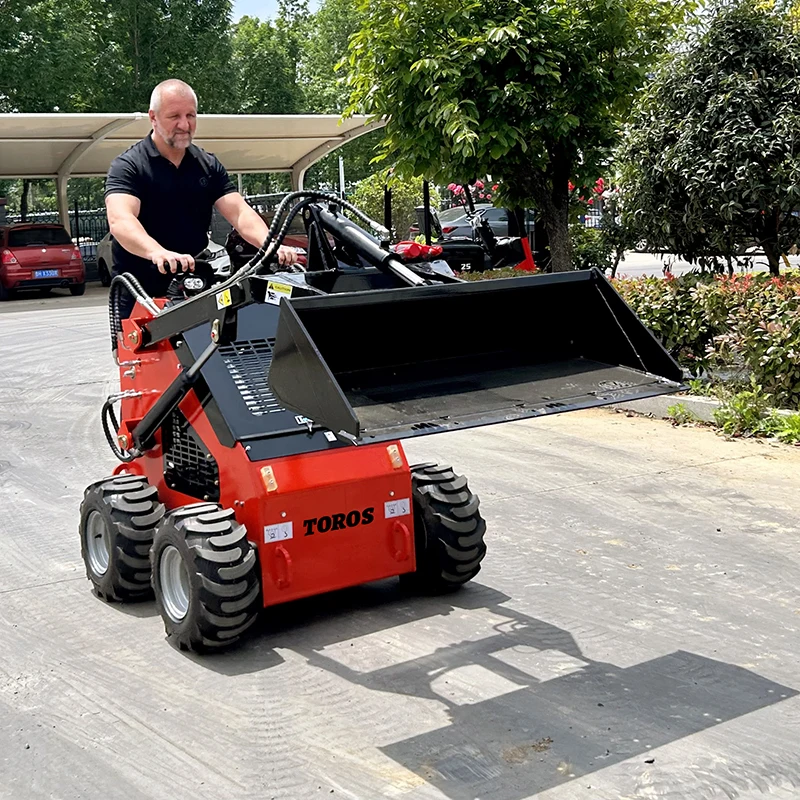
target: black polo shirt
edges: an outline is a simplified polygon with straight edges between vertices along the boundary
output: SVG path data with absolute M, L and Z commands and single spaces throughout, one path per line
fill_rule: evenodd
M 178 167 L 160 154 L 150 134 L 113 160 L 106 178 L 105 196 L 121 193 L 137 197 L 142 204 L 138 218 L 147 233 L 166 249 L 195 256 L 207 246 L 213 205 L 219 198 L 236 190 L 225 169 L 215 156 L 194 145 L 190 145 Z M 115 240 L 113 246 L 115 272 L 131 271 L 138 275 L 157 269 L 152 263 L 128 252 Z

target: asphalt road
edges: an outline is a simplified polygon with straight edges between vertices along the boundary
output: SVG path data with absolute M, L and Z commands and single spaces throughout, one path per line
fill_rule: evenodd
M 438 598 L 405 597 L 394 579 L 268 610 L 243 648 L 217 657 L 187 657 L 168 646 L 153 604 L 108 606 L 91 595 L 80 558 L 77 525 L 82 488 L 116 466 L 99 427 L 100 402 L 116 385 L 107 339 L 103 290 L 79 298 L 55 297 L 3 304 L 0 323 L 0 799 L 115 800 L 387 798 L 430 800 L 618 800 L 622 799 L 800 798 L 800 547 L 800 449 L 751 441 L 728 442 L 709 431 L 599 410 L 414 440 L 406 448 L 412 459 L 447 461 L 469 476 L 489 526 L 487 559 L 475 581 L 456 595 Z

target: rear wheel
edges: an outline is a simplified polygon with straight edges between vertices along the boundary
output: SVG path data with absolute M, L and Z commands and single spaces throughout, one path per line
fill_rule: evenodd
M 80 296 L 84 295 L 85 291 L 85 283 L 81 283 L 70 285 L 69 290 L 72 296 Z
M 98 263 L 98 273 L 100 281 L 102 286 L 106 287 L 110 286 L 111 282 L 111 276 L 110 271 L 105 261 L 102 258 Z
M 82 556 L 95 594 L 106 601 L 134 601 L 152 598 L 149 554 L 156 525 L 164 515 L 164 506 L 158 502 L 157 491 L 142 475 L 119 475 L 93 484 L 86 489 L 81 509 L 80 527 Z
M 0 280 L 0 301 L 4 301 L 9 299 L 10 295 L 10 291 L 3 285 Z
M 486 525 L 479 511 L 479 498 L 470 491 L 465 477 L 456 475 L 451 467 L 429 463 L 412 466 L 412 493 L 415 529 L 416 572 L 401 576 L 403 583 L 415 589 L 428 592 L 441 592 L 456 589 L 477 575 L 486 552 L 484 541 Z
M 153 583 L 157 605 L 163 619 L 168 638 L 182 650 L 201 652 L 217 651 L 233 645 L 255 621 L 262 606 L 261 588 L 256 551 L 247 538 L 245 527 L 237 522 L 232 509 L 222 509 L 215 503 L 199 503 L 178 508 L 166 515 L 157 530 L 151 556 Z

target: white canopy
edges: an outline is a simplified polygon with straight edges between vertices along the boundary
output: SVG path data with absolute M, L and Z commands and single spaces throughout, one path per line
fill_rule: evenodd
M 112 160 L 148 133 L 152 126 L 146 113 L 122 114 L 0 114 L 0 178 L 50 178 L 56 180 L 62 219 L 66 217 L 66 183 L 69 177 L 104 176 Z M 301 188 L 305 171 L 323 156 L 350 141 L 385 124 L 383 120 L 368 122 L 365 116 L 356 116 L 342 121 L 338 115 L 198 115 L 195 144 L 215 154 L 230 173 L 290 172 L 294 188 Z

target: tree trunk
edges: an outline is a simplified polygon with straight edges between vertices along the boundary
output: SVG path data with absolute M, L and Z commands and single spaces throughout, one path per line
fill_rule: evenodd
M 569 232 L 568 215 L 568 206 L 561 209 L 553 208 L 546 216 L 545 222 L 548 233 L 552 268 L 552 272 L 570 271 L 574 269 L 572 261 L 572 246 Z
M 769 265 L 770 274 L 777 277 L 780 273 L 780 259 L 779 240 L 778 236 L 780 223 L 780 213 L 779 209 L 774 209 L 769 215 L 765 215 L 764 226 L 764 230 L 761 236 L 761 243 L 768 261 Z
M 574 269 L 572 261 L 572 248 L 569 230 L 569 187 L 570 161 L 563 152 L 554 149 L 551 153 L 551 163 L 547 173 L 541 173 L 535 182 L 536 199 L 542 214 L 543 220 L 548 236 L 552 272 L 570 271 Z
M 23 179 L 23 186 L 20 201 L 20 215 L 23 222 L 27 221 L 28 207 L 28 198 L 31 181 L 30 179 Z
M 764 240 L 762 244 L 765 254 L 768 260 L 770 274 L 774 276 L 780 276 L 780 266 L 778 254 L 773 246 L 772 242 Z
M 611 271 L 610 276 L 612 278 L 616 277 L 618 266 L 624 254 L 623 250 L 620 249 L 615 252 L 614 261 Z

